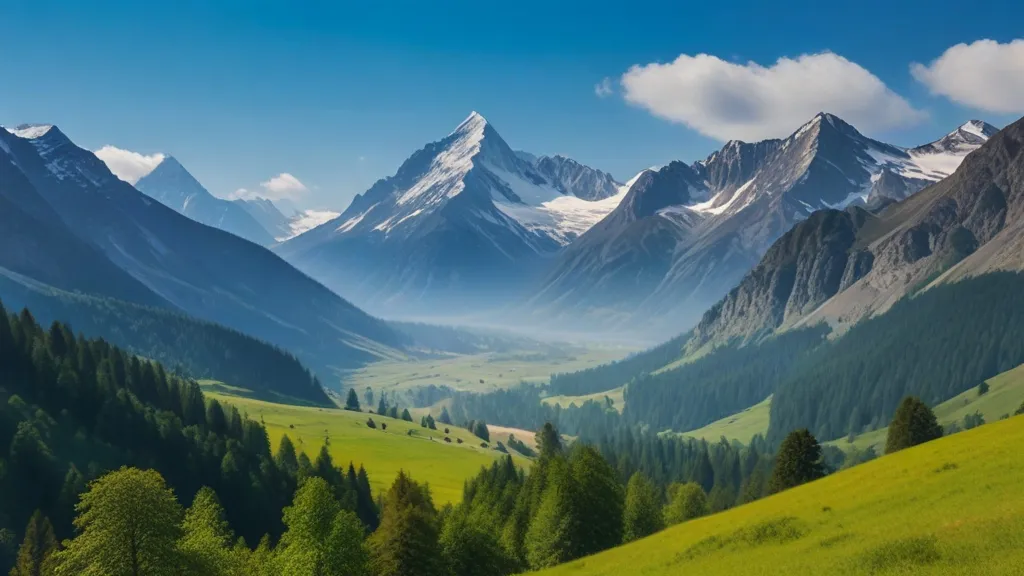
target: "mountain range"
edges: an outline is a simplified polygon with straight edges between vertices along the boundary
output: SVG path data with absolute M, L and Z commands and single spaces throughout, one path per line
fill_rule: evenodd
M 834 115 L 820 113 L 786 139 L 748 143 L 732 141 L 705 159 L 688 165 L 678 161 L 639 176 L 615 210 L 560 253 L 540 288 L 534 291 L 524 310 L 554 323 L 577 322 L 590 328 L 631 327 L 670 335 L 692 325 L 704 310 L 732 288 L 752 268 L 777 238 L 817 210 L 858 205 L 870 207 L 901 200 L 950 174 L 969 152 L 976 149 L 997 130 L 981 121 L 970 121 L 940 140 L 909 150 L 870 139 Z
M 562 157 L 537 157 L 513 150 L 481 115 L 474 112 L 448 136 L 421 149 L 403 163 L 394 176 L 377 181 L 368 191 L 355 197 L 348 209 L 337 218 L 279 245 L 275 250 L 299 268 L 372 311 L 387 314 L 449 314 L 504 307 L 536 279 L 548 260 L 614 209 L 625 190 L 608 175 Z
M 5 204 L 4 244 L 0 248 L 0 264 L 7 279 L 24 285 L 42 283 L 64 291 L 94 295 L 145 306 L 168 309 L 241 331 L 289 350 L 319 373 L 356 366 L 384 355 L 394 355 L 404 344 L 404 337 L 303 274 L 265 248 L 237 236 L 194 221 L 156 201 L 115 176 L 94 154 L 77 146 L 55 126 L 24 126 L 11 130 L 0 130 L 0 198 Z M 16 305 L 18 292 L 2 291 L 0 296 Z
M 728 295 L 704 314 L 689 345 L 690 349 L 723 341 L 757 339 L 787 328 L 825 322 L 841 330 L 866 317 L 884 312 L 897 301 L 939 284 L 998 270 L 1024 271 L 1024 118 L 996 133 L 991 127 L 972 121 L 924 150 L 942 153 L 967 147 L 976 148 L 951 175 L 901 202 L 892 204 L 875 213 L 856 207 L 818 212 L 786 233 Z

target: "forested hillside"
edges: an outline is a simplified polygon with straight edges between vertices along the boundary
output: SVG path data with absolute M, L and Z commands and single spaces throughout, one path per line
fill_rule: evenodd
M 144 360 L 104 341 L 74 336 L 67 325 L 54 323 L 48 330 L 39 325 L 28 311 L 10 317 L 0 309 L 0 483 L 0 528 L 8 536 L 1 540 L 11 545 L 37 508 L 51 519 L 57 538 L 70 537 L 74 506 L 89 482 L 109 470 L 128 465 L 157 469 L 186 504 L 203 485 L 214 488 L 220 496 L 228 520 L 246 541 L 254 544 L 265 534 L 280 535 L 283 529 L 280 510 L 289 503 L 300 476 L 321 475 L 370 528 L 377 522 L 365 472 L 335 468 L 328 455 L 313 462 L 297 456 L 289 441 L 274 457 L 263 426 L 214 401 L 207 402 L 196 383 L 168 372 L 161 364 Z M 5 548 L 0 566 L 10 562 L 11 547 Z
M 690 337 L 690 332 L 675 337 L 664 343 L 648 350 L 630 356 L 622 360 L 575 372 L 553 374 L 550 379 L 550 389 L 553 395 L 577 396 L 606 391 L 622 386 L 637 376 L 653 372 L 680 358 L 683 346 Z
M 904 395 L 918 396 L 932 406 L 975 386 L 987 379 L 1024 362 L 1024 277 L 1018 273 L 997 273 L 937 286 L 896 304 L 886 313 L 856 325 L 841 338 L 817 349 L 778 388 L 772 401 L 769 440 L 777 441 L 794 428 L 807 427 L 821 439 L 832 439 L 885 426 Z
M 143 306 L 113 299 L 68 292 L 28 281 L 22 277 L 11 277 L 0 272 L 0 293 L 9 308 L 30 308 L 42 325 L 57 321 L 70 324 L 74 331 L 93 337 L 101 337 L 113 344 L 139 355 L 159 362 L 170 369 L 197 379 L 213 379 L 250 389 L 257 395 L 271 399 L 329 405 L 330 401 L 316 377 L 290 353 L 275 346 L 232 329 L 169 310 Z

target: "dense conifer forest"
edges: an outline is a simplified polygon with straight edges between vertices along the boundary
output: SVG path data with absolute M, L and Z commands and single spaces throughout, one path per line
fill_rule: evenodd
M 573 396 L 590 394 L 610 390 L 628 383 L 634 379 L 663 367 L 680 357 L 683 346 L 690 337 L 689 331 L 651 349 L 630 356 L 624 359 L 592 368 L 569 373 L 561 373 L 553 374 L 550 379 L 550 387 L 552 395 L 566 395 Z

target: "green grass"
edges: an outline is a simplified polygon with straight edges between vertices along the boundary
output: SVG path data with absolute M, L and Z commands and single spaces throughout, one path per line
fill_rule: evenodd
M 347 466 L 349 462 L 366 467 L 374 493 L 388 489 L 400 469 L 407 471 L 417 481 L 429 483 L 437 505 L 460 501 L 465 480 L 477 474 L 482 466 L 490 465 L 501 453 L 480 447 L 481 440 L 464 429 L 449 425 L 450 433 L 446 435 L 442 424 L 437 431 L 422 428 L 417 424 L 384 417 L 374 414 L 350 412 L 337 409 L 278 404 L 216 391 L 208 384 L 203 391 L 209 396 L 234 405 L 254 419 L 263 421 L 275 451 L 284 433 L 290 437 L 298 449 L 315 459 L 326 437 L 330 439 L 330 452 L 336 464 Z M 516 463 L 528 468 L 529 460 L 515 455 Z M 366 426 L 367 418 L 373 418 L 378 426 L 376 430 Z M 451 445 L 443 441 L 445 435 L 452 439 Z M 382 422 L 387 424 L 387 431 L 379 429 Z M 457 438 L 462 438 L 465 444 L 457 445 Z M 493 439 L 504 441 L 508 437 Z M 413 436 L 406 435 L 411 429 Z
M 614 409 L 621 413 L 625 405 L 624 394 L 625 386 L 611 390 L 587 395 L 575 396 L 567 396 L 563 395 L 544 398 L 541 402 L 552 405 L 560 405 L 563 409 L 567 408 L 574 403 L 578 406 L 582 406 L 586 402 L 591 400 L 603 403 L 606 396 L 612 400 Z
M 1024 457 L 1024 417 L 1014 417 L 880 458 L 801 487 L 715 515 L 687 522 L 635 543 L 537 573 L 541 576 L 585 576 L 766 575 L 916 575 L 1024 575 Z
M 944 426 L 952 422 L 962 423 L 965 415 L 980 412 L 987 423 L 994 422 L 1004 415 L 1011 414 L 1024 403 L 1024 365 L 1022 365 L 989 379 L 990 390 L 986 395 L 978 396 L 976 387 L 938 405 L 933 408 L 939 423 Z M 873 445 L 877 453 L 883 453 L 888 431 L 887 427 L 862 434 L 856 437 L 853 443 L 849 443 L 846 438 L 836 440 L 826 443 L 847 451 L 854 447 L 861 451 Z
M 340 386 L 343 390 L 353 387 L 361 391 L 369 386 L 375 390 L 407 390 L 432 384 L 445 385 L 457 390 L 477 392 L 487 392 L 514 386 L 522 381 L 547 383 L 552 373 L 577 371 L 623 358 L 634 350 L 622 347 L 568 346 L 551 347 L 513 352 L 496 352 L 440 358 L 422 359 L 390 360 L 374 363 L 348 374 Z
M 683 437 L 702 438 L 710 442 L 718 441 L 723 436 L 729 440 L 736 440 L 744 444 L 748 443 L 757 434 L 764 434 L 768 431 L 771 400 L 771 395 L 763 401 L 738 413 L 719 420 L 698 429 L 682 433 Z

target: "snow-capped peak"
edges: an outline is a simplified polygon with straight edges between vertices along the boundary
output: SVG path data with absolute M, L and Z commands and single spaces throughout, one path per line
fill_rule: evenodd
M 468 117 L 461 123 L 457 127 L 449 136 L 459 134 L 472 135 L 482 139 L 483 132 L 488 123 L 486 119 L 476 111 L 472 111 Z
M 999 131 L 997 130 L 999 129 L 981 120 L 970 120 L 958 128 L 957 132 L 961 132 L 967 134 L 972 135 L 985 141 Z
M 23 124 L 15 128 L 7 128 L 7 131 L 21 138 L 30 140 L 39 138 L 47 134 L 53 127 L 53 125 L 43 124 Z

